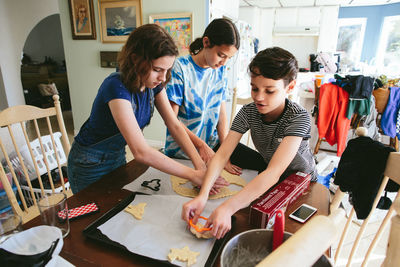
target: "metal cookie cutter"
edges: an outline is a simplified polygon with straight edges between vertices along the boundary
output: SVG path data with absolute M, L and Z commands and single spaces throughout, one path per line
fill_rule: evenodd
M 141 185 L 142 186 L 150 189 L 154 191 L 159 191 L 160 189 L 161 184 L 160 183 L 161 180 L 159 179 L 153 179 L 149 181 L 143 181 Z M 154 181 L 155 185 L 151 185 Z

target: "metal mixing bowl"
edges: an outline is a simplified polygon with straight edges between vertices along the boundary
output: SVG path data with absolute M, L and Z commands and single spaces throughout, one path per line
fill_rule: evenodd
M 272 250 L 273 231 L 264 229 L 255 229 L 246 231 L 235 236 L 225 245 L 220 258 L 220 263 L 221 267 L 253 267 L 265 258 Z M 328 259 L 324 255 L 312 266 L 317 267 L 331 267 L 332 265 Z M 293 234 L 285 232 L 284 235 L 284 242 Z

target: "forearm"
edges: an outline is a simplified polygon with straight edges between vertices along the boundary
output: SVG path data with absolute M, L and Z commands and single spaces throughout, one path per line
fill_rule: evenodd
M 251 202 L 258 198 L 268 190 L 275 184 L 279 181 L 279 174 L 274 173 L 267 169 L 261 173 L 257 176 L 240 191 L 232 197 L 225 201 L 222 205 L 232 214 L 236 213 L 239 210 L 246 207 L 251 204 Z
M 175 116 L 184 129 L 189 137 L 191 141 L 197 150 L 199 150 L 203 145 L 207 145 L 206 144 L 202 139 L 197 136 L 191 131 L 186 127 L 187 126 L 180 121 L 179 121 L 178 116 L 177 118 L 179 111 L 179 105 L 172 101 L 169 101 L 170 104 L 175 115 Z
M 186 166 L 166 156 L 152 147 L 148 146 L 145 152 L 135 151 L 134 155 L 135 159 L 142 163 L 143 163 L 159 170 L 166 173 L 184 178 L 193 181 L 198 185 L 199 181 L 195 181 L 195 174 L 193 169 Z
M 215 181 L 219 176 L 221 172 L 228 160 L 234 149 L 240 140 L 242 135 L 236 132 L 231 131 L 228 135 L 225 142 L 220 147 L 208 166 L 207 170 L 202 187 L 199 194 L 203 197 L 207 197 L 211 188 Z
M 221 144 L 225 141 L 228 131 L 227 122 L 218 121 L 220 122 L 217 125 L 217 130 L 219 141 Z
M 204 163 L 199 154 L 196 150 L 195 146 L 193 146 L 194 142 L 190 139 L 190 134 L 194 135 L 191 131 L 186 128 L 181 122 L 179 125 L 176 125 L 170 126 L 169 130 L 171 134 L 174 139 L 183 150 L 193 163 L 196 169 L 199 169 L 205 167 Z
M 217 152 L 211 161 L 207 168 L 206 175 L 205 175 L 203 183 L 199 193 L 199 197 L 200 196 L 207 198 L 212 187 L 215 181 L 219 176 L 229 158 L 226 153 Z
M 226 201 L 222 204 L 233 213 L 234 213 L 238 210 L 248 206 L 251 202 L 260 196 L 278 182 L 280 177 L 293 159 L 297 151 L 301 141 L 301 138 L 297 137 L 285 137 L 269 162 L 267 169 L 257 176 L 238 193 L 234 196 Z
M 204 141 L 190 130 L 181 122 L 180 122 L 182 126 L 185 130 L 191 141 L 194 145 L 196 149 L 200 149 L 202 145 L 207 145 Z
M 221 105 L 220 109 L 220 113 L 219 120 L 217 126 L 217 131 L 219 139 L 219 142 L 222 144 L 225 140 L 229 131 L 229 127 L 227 118 L 226 109 L 226 105 L 224 101 Z

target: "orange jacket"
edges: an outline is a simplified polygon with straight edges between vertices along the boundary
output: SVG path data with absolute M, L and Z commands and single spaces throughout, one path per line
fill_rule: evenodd
M 341 156 L 346 146 L 347 137 L 350 126 L 350 120 L 346 118 L 346 114 L 349 97 L 348 93 L 342 88 L 336 85 L 330 83 L 326 83 L 321 86 L 320 90 L 318 110 L 318 116 L 317 125 L 319 134 L 319 138 L 325 138 L 327 142 L 331 145 L 337 144 L 337 156 Z

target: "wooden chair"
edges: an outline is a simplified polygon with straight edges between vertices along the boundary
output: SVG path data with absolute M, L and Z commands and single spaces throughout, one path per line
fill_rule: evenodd
M 378 113 L 377 124 L 378 129 L 379 127 L 379 133 L 383 135 L 384 135 L 383 131 L 381 128 L 381 118 L 386 108 L 388 101 L 390 93 L 390 90 L 387 88 L 378 88 L 372 92 L 375 98 L 375 106 Z M 389 137 L 389 146 L 393 147 L 396 151 L 399 151 L 399 141 L 397 137 L 397 136 L 393 137 Z
M 400 184 L 400 152 L 393 152 L 389 155 L 384 173 L 384 178 L 381 184 L 376 197 L 373 203 L 372 208 L 369 214 L 362 224 L 359 230 L 355 241 L 354 241 L 352 249 L 349 256 L 348 261 L 346 266 L 350 266 L 352 262 L 357 250 L 362 236 L 365 231 L 366 227 L 371 216 L 375 210 L 381 196 L 385 188 L 389 178 L 398 184 Z M 379 228 L 372 242 L 371 243 L 361 266 L 366 266 L 367 263 L 372 252 L 380 238 L 389 220 L 393 214 L 394 210 L 394 205 L 392 204 L 388 211 Z M 354 207 L 353 207 L 349 215 L 335 254 L 334 259 L 336 262 L 340 254 L 343 243 L 346 237 L 353 217 L 355 212 Z M 331 211 L 335 210 L 339 207 L 340 203 L 343 198 L 345 193 L 338 188 L 333 199 L 330 207 Z M 395 201 L 399 201 L 400 189 L 396 196 Z M 400 236 L 397 236 L 398 241 Z M 400 265 L 391 265 L 394 266 L 400 266 Z
M 232 105 L 231 113 L 230 124 L 229 124 L 231 127 L 234 118 L 236 114 L 236 106 L 239 105 L 244 105 L 253 102 L 253 100 L 251 97 L 247 98 L 238 98 L 237 95 L 237 87 L 233 88 Z M 250 140 L 250 134 L 248 134 L 246 145 L 249 146 Z
M 316 216 L 307 223 L 290 238 L 258 264 L 257 267 L 288 266 L 305 267 L 312 266 L 315 262 L 336 239 L 339 233 L 339 226 L 344 216 L 344 211 L 341 209 L 337 209 L 328 216 Z M 400 198 L 396 198 L 392 205 L 393 210 L 396 210 L 397 215 L 392 218 L 391 226 L 386 254 L 382 267 L 387 267 L 400 266 Z M 366 257 L 363 261 L 362 266 L 366 265 L 368 258 Z M 396 171 L 394 167 L 391 171 Z
M 313 218 L 308 222 L 286 241 L 257 265 L 257 267 L 286 266 L 306 267 L 313 265 L 336 240 L 339 236 L 340 232 L 340 222 L 345 218 L 345 213 L 343 209 L 337 209 L 328 216 L 319 215 Z
M 4 159 L 0 169 L 0 179 L 8 198 L 14 213 L 21 216 L 23 223 L 25 223 L 38 215 L 39 211 L 37 205 L 38 198 L 46 194 L 50 195 L 56 192 L 56 188 L 53 182 L 50 166 L 51 162 L 54 166 L 54 161 L 49 161 L 55 156 L 57 166 L 60 178 L 59 182 L 63 192 L 70 196 L 72 192 L 64 181 L 60 162 L 61 148 L 67 158 L 70 149 L 70 145 L 63 119 L 58 95 L 53 95 L 54 107 L 43 109 L 27 105 L 14 106 L 6 109 L 0 112 L 0 127 L 7 127 L 10 139 L 13 145 L 13 150 L 6 151 L 6 138 L 0 137 L 0 146 Z M 44 137 L 39 129 L 38 119 L 45 119 L 47 124 L 48 139 L 47 143 L 43 141 Z M 56 143 L 61 141 L 54 134 L 50 118 L 55 116 L 58 123 L 58 127 L 61 133 L 61 137 L 62 147 Z M 27 125 L 32 125 L 38 141 L 37 147 L 32 147 L 31 141 L 28 136 Z M 39 168 L 41 166 L 46 169 L 51 190 L 45 190 Z M 40 194 L 35 193 L 31 182 L 32 174 L 37 177 L 40 189 Z M 7 177 L 5 167 L 9 172 L 17 192 L 15 193 Z M 25 142 L 16 139 L 16 130 L 22 131 L 21 135 Z M 32 161 L 29 165 L 29 159 L 24 158 L 22 154 L 25 150 L 25 155 L 30 155 Z M 25 143 L 25 146 L 17 146 L 20 142 Z M 52 149 L 49 157 L 49 148 Z M 15 155 L 13 159 L 9 155 Z M 42 158 L 37 155 L 41 153 Z M 41 161 L 45 166 L 40 165 Z
M 400 247 L 400 199 L 397 199 L 393 204 L 393 206 L 396 211 L 397 215 L 392 218 L 391 230 L 390 231 L 388 245 L 386 253 L 386 257 L 381 267 L 385 267 L 400 266 L 400 253 L 399 255 Z

